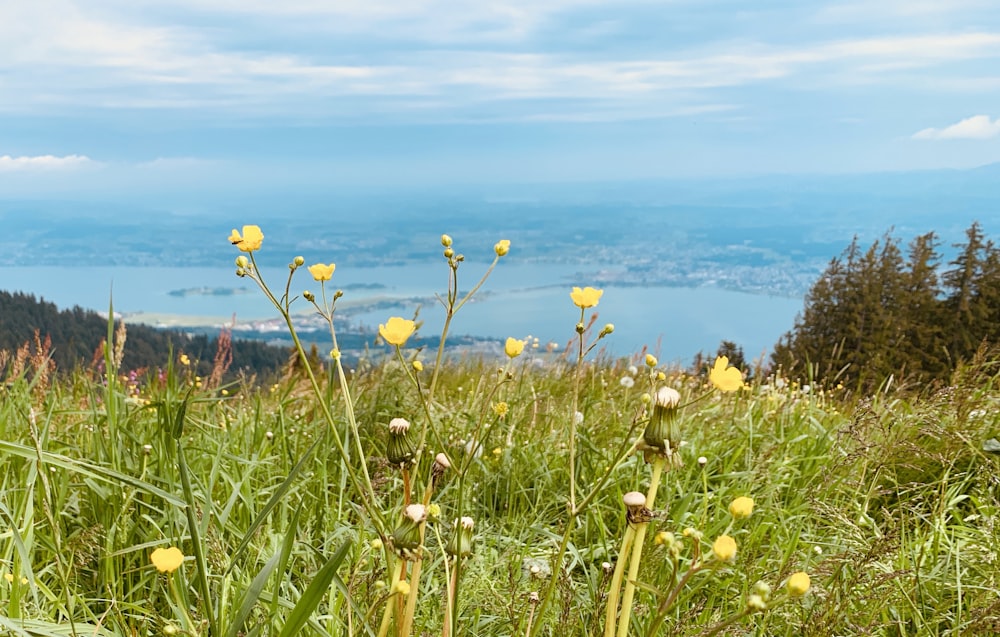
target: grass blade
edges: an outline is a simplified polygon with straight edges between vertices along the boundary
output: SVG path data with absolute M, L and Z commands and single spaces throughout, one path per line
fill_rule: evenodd
M 279 637 L 291 637 L 298 634 L 299 630 L 304 626 L 313 612 L 318 606 L 327 593 L 329 588 L 335 577 L 337 568 L 346 556 L 351 543 L 349 540 L 342 545 L 317 573 L 291 612 L 286 623 L 280 632 Z

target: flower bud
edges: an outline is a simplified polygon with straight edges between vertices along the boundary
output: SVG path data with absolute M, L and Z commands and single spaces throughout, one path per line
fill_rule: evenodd
M 643 440 L 648 447 L 661 452 L 670 456 L 680 445 L 680 431 L 676 425 L 677 415 L 677 406 L 680 401 L 680 395 L 675 389 L 668 387 L 660 387 L 653 398 L 653 407 L 650 419 L 643 433 Z
M 390 465 L 402 467 L 411 463 L 415 455 L 414 445 L 409 435 L 410 423 L 406 420 L 402 418 L 393 418 L 389 424 L 389 436 L 386 449 L 386 458 Z
M 651 354 L 646 354 L 645 359 L 645 363 L 648 367 L 653 368 L 657 366 L 658 362 L 657 358 Z
M 436 484 L 451 466 L 451 464 L 446 454 L 442 453 L 438 453 L 435 458 L 432 468 L 432 483 Z
M 471 517 L 462 517 L 460 521 L 456 520 L 455 530 L 446 548 L 447 553 L 456 557 L 467 557 L 472 554 L 472 550 L 474 521 Z
M 420 525 L 426 518 L 426 508 L 421 504 L 411 504 L 405 508 L 403 519 L 399 526 L 394 530 L 391 537 L 393 549 L 404 559 L 411 560 L 418 558 L 420 551 Z
M 766 601 L 759 595 L 755 594 L 751 594 L 748 598 L 747 603 L 747 610 L 754 612 L 763 611 L 767 609 Z
M 755 583 L 752 589 L 752 593 L 761 597 L 765 601 L 769 600 L 772 592 L 771 586 L 764 581 L 760 580 Z
M 440 240 L 442 246 L 447 248 L 451 246 L 453 242 L 452 238 L 447 234 L 442 234 Z
M 503 257 L 509 253 L 510 245 L 511 241 L 505 239 L 496 243 L 494 247 L 495 254 L 499 257 Z
M 450 248 L 446 248 L 443 252 L 444 257 L 449 259 L 453 257 L 455 253 L 453 249 L 449 247 Z
M 613 323 L 608 323 L 603 327 L 598 336 L 598 338 L 602 338 L 609 335 L 614 332 L 615 327 Z
M 304 263 L 305 261 L 303 256 L 296 256 L 293 260 L 293 265 L 296 267 L 300 267 L 305 264 Z
M 241 255 L 236 258 L 235 263 L 238 268 L 246 269 L 249 264 L 249 259 L 245 255 Z
M 303 297 L 306 301 L 311 302 L 315 301 L 315 296 L 313 292 L 307 290 L 303 292 Z

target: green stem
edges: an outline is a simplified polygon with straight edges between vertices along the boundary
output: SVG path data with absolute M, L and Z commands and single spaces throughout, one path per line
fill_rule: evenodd
M 250 278 L 255 281 L 283 318 L 308 379 L 314 394 L 317 398 L 324 418 L 333 431 L 334 444 L 344 463 L 353 487 L 361 499 L 361 504 L 372 520 L 381 537 L 386 535 L 384 520 L 380 511 L 374 506 L 375 494 L 365 462 L 360 462 L 363 485 L 359 482 L 344 444 L 336 430 L 336 424 L 329 406 L 326 401 L 294 326 L 289 309 L 287 295 L 283 304 L 276 299 L 260 275 L 252 252 L 250 257 L 253 268 Z
M 391 621 L 392 615 L 392 611 L 395 605 L 392 598 L 395 596 L 394 589 L 399 581 L 402 570 L 403 560 L 399 557 L 395 562 L 390 583 L 390 597 L 386 602 L 378 634 L 378 637 L 386 637 Z
M 693 575 L 701 570 L 704 565 L 700 564 L 696 564 L 691 566 L 682 578 L 671 591 L 667 598 L 657 607 L 656 615 L 647 632 L 647 637 L 652 637 L 656 635 L 666 616 L 679 594 Z
M 625 566 L 632 548 L 635 536 L 635 528 L 628 524 L 622 542 L 622 546 L 616 564 L 610 587 L 607 603 L 604 637 L 613 637 L 615 629 L 621 585 L 624 574 Z
M 636 584 L 640 567 L 644 540 L 648 526 L 648 521 L 636 524 L 635 543 L 632 553 L 628 576 L 622 597 L 621 610 L 617 633 L 618 637 L 627 637 L 629 626 Z M 661 455 L 657 455 L 654 459 L 650 484 L 646 499 L 646 508 L 652 509 L 654 505 L 657 491 L 666 459 Z

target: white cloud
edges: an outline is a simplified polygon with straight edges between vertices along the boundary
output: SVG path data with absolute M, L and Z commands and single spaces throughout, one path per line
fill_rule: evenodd
M 926 128 L 912 135 L 912 139 L 925 140 L 970 139 L 988 139 L 1000 135 L 1000 118 L 993 120 L 987 115 L 977 115 L 962 120 L 956 123 L 941 129 L 933 128 Z
M 62 169 L 72 169 L 97 164 L 88 157 L 83 155 L 55 156 L 51 155 L 29 156 L 22 156 L 14 157 L 10 155 L 2 155 L 0 159 L 0 171 L 37 170 Z

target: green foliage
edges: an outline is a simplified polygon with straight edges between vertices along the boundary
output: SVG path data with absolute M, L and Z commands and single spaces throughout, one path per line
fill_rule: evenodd
M 40 300 L 29 294 L 0 291 L 0 351 L 14 352 L 26 343 L 31 343 L 37 333 L 42 341 L 50 341 L 51 351 L 47 352 L 57 369 L 65 372 L 101 361 L 100 346 L 106 341 L 108 321 L 94 312 L 77 307 L 60 311 L 54 304 Z M 210 374 L 218 347 L 218 338 L 157 329 L 143 325 L 128 325 L 127 344 L 120 368 L 125 371 L 156 368 L 165 364 L 171 352 L 184 352 L 198 365 L 197 373 L 206 376 Z M 269 346 L 260 341 L 232 340 L 233 372 L 242 370 L 268 377 L 278 370 L 288 358 L 288 349 Z
M 742 608 L 749 590 L 759 578 L 777 587 L 793 570 L 809 571 L 814 588 L 803 600 L 741 619 L 740 630 L 772 635 L 989 633 L 999 620 L 996 546 L 1000 545 L 997 455 L 984 452 L 981 444 L 1000 430 L 1000 378 L 986 355 L 975 366 L 963 367 L 955 387 L 918 401 L 881 393 L 856 406 L 773 383 L 738 396 L 717 396 L 686 408 L 682 416 L 685 465 L 664 475 L 660 509 L 648 535 L 694 527 L 711 539 L 729 529 L 739 546 L 735 564 L 697 576 L 666 618 L 662 634 L 697 635 Z M 172 435 L 164 436 L 157 412 L 118 394 L 118 423 L 107 422 L 99 385 L 80 375 L 59 379 L 40 400 L 20 378 L 0 398 L 2 513 L 8 532 L 0 535 L 0 569 L 29 579 L 24 586 L 0 579 L 0 606 L 31 634 L 69 634 L 61 625 L 72 619 L 78 633 L 127 635 L 178 623 L 167 582 L 174 576 L 195 630 L 206 630 L 197 564 L 189 559 L 175 576 L 157 574 L 148 561 L 152 549 L 173 544 L 194 555 Z M 292 624 L 303 634 L 343 634 L 350 614 L 359 635 L 365 614 L 385 596 L 386 555 L 370 543 L 378 537 L 353 498 L 345 497 L 343 466 L 321 441 L 331 434 L 290 377 L 277 387 L 221 400 L 192 393 L 183 438 L 210 590 L 224 623 L 236 619 L 258 634 L 275 634 Z M 601 562 L 612 562 L 626 523 L 620 495 L 643 485 L 649 470 L 636 455 L 615 469 L 610 483 L 581 520 L 563 562 L 551 563 L 564 519 L 568 456 L 564 453 L 566 408 L 573 382 L 558 359 L 543 364 L 519 366 L 504 398 L 510 411 L 481 438 L 485 453 L 471 462 L 464 486 L 447 478 L 440 494 L 443 503 L 465 488 L 464 513 L 476 519 L 476 549 L 464 567 L 460 616 L 468 635 L 524 634 L 529 592 L 543 589 L 551 571 L 560 591 L 545 617 L 534 619 L 569 635 L 598 633 L 608 581 Z M 626 364 L 589 365 L 581 379 L 580 480 L 600 474 L 632 427 L 641 391 L 620 384 Z M 403 413 L 412 397 L 396 364 L 365 366 L 350 381 L 374 469 L 388 416 Z M 494 365 L 468 360 L 443 367 L 439 392 L 448 450 L 457 460 L 475 428 L 477 396 Z M 649 609 L 677 577 L 663 548 L 648 539 L 635 603 Z M 430 564 L 414 625 L 426 633 L 440 631 L 443 573 Z M 380 503 L 399 502 L 399 472 L 383 468 L 372 474 Z M 426 541 L 431 563 L 438 563 L 455 510 L 445 510 Z M 732 524 L 725 507 L 739 495 L 751 495 L 757 504 L 751 518 Z M 697 379 L 674 378 L 686 394 L 701 392 Z M 638 613 L 632 627 L 641 634 L 650 615 Z M 690 558 L 692 544 L 685 540 L 680 559 Z
M 939 274 L 938 239 L 933 232 L 914 238 L 904 259 L 898 239 L 887 233 L 863 253 L 856 238 L 840 257 L 833 259 L 807 295 L 804 308 L 794 326 L 775 347 L 771 362 L 788 374 L 812 381 L 826 381 L 829 386 L 838 382 L 867 392 L 887 381 L 924 386 L 933 381 L 945 381 L 961 362 L 971 360 L 982 344 L 1000 344 L 1000 249 L 985 238 L 978 222 L 965 231 L 967 239 L 943 273 Z

